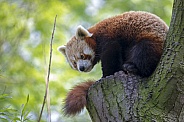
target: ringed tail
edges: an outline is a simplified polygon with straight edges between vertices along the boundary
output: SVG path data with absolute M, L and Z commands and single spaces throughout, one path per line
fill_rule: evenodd
M 67 95 L 66 99 L 64 101 L 64 105 L 63 112 L 64 110 L 64 115 L 69 116 L 75 116 L 75 115 L 80 113 L 83 110 L 87 103 L 86 99 L 87 93 L 88 95 L 88 90 L 91 85 L 95 83 L 94 81 L 90 80 L 86 81 L 88 82 L 84 82 L 77 85 L 71 89 L 71 90 Z

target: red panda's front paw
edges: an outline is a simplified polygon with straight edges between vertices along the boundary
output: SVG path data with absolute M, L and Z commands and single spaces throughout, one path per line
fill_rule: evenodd
M 123 70 L 128 73 L 137 74 L 138 72 L 138 70 L 135 64 L 131 62 L 126 62 L 128 63 L 123 64 Z

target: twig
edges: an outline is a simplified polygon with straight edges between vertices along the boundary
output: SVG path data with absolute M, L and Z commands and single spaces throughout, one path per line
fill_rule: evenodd
M 5 87 L 2 94 L 4 94 L 6 90 L 6 85 Z
M 49 64 L 47 77 L 46 88 L 46 89 L 43 102 L 40 114 L 38 121 L 39 122 L 40 122 L 42 115 L 45 103 L 46 103 L 46 101 L 48 90 L 49 83 L 50 69 L 51 65 L 52 53 L 52 44 L 54 36 L 55 29 L 56 23 L 57 14 L 55 17 L 53 30 L 52 35 L 50 42 L 50 53 Z

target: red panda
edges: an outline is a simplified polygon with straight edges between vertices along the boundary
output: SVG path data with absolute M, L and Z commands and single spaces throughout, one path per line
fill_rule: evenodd
M 130 11 L 101 21 L 88 29 L 86 29 L 82 26 L 78 26 L 76 33 L 67 44 L 58 48 L 58 49 L 66 58 L 71 67 L 76 70 L 83 72 L 88 72 L 92 70 L 95 64 L 96 64 L 101 60 L 103 76 L 104 77 L 111 75 L 118 71 L 123 70 L 128 73 L 132 73 L 138 75 L 142 77 L 147 77 L 151 75 L 154 71 L 159 61 L 162 54 L 163 48 L 163 44 L 166 38 L 166 35 L 168 31 L 168 27 L 165 22 L 155 15 L 147 12 L 139 11 Z M 91 86 L 88 84 L 82 83 L 83 88 L 77 86 L 71 91 L 66 99 L 66 103 L 65 110 L 66 114 L 70 114 L 74 115 L 80 111 L 82 106 L 76 106 L 72 103 L 80 104 L 76 102 L 82 102 L 81 98 L 85 99 L 87 94 L 86 90 Z M 74 99 L 70 98 L 71 94 Z

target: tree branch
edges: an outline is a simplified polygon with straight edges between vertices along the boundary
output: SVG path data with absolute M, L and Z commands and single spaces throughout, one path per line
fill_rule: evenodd
M 91 118 L 93 122 L 115 122 L 130 121 L 134 122 L 138 121 L 137 116 L 137 112 L 133 110 L 138 106 L 135 103 L 138 101 L 139 97 L 139 81 L 140 77 L 132 75 L 132 74 L 127 75 L 122 71 L 119 72 L 115 74 L 102 79 L 98 81 L 89 89 L 88 94 L 88 99 L 87 97 L 88 103 L 87 108 L 89 112 Z

